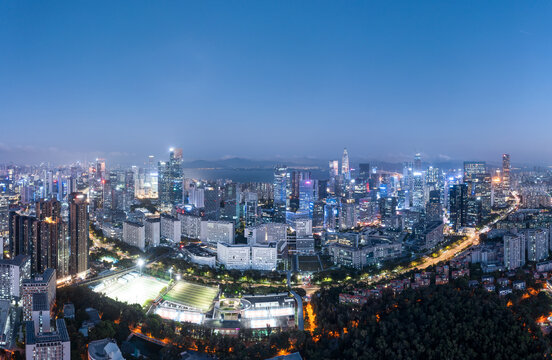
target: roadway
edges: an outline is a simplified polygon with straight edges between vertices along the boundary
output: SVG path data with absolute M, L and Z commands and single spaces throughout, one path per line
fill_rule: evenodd
M 442 251 L 437 257 L 426 256 L 419 260 L 417 260 L 422 262 L 399 270 L 394 270 L 373 277 L 367 282 L 374 283 L 383 280 L 390 280 L 400 275 L 413 270 L 422 270 L 434 265 L 450 260 L 471 247 L 475 245 L 479 244 L 480 235 L 489 232 L 494 225 L 519 209 L 520 199 L 517 193 L 513 192 L 515 203 L 511 206 L 500 216 L 491 222 L 487 224 L 480 230 L 475 231 L 459 244 L 450 249 Z
M 296 292 L 292 290 L 291 285 L 291 272 L 289 269 L 287 272 L 287 283 L 289 290 L 293 296 L 294 296 L 297 303 L 297 321 L 298 329 L 302 331 L 304 330 L 304 326 L 303 307 L 303 302 L 301 296 L 299 296 Z

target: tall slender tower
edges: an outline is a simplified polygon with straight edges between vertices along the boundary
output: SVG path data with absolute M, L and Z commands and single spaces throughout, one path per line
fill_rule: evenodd
M 510 155 L 508 154 L 503 154 L 502 159 L 502 165 L 503 169 L 502 170 L 502 184 L 503 188 L 505 191 L 509 191 L 510 187 Z
M 73 275 L 80 274 L 88 270 L 88 256 L 89 252 L 88 241 L 89 234 L 88 225 L 88 219 L 87 200 L 86 195 L 78 192 L 70 194 L 69 207 L 69 222 L 70 244 L 70 273 Z
M 342 159 L 342 175 L 343 175 L 345 179 L 349 180 L 350 178 L 350 170 L 349 157 L 348 152 L 346 148 L 344 148 Z
M 421 154 L 420 153 L 416 153 L 414 159 L 414 166 L 413 168 L 415 172 L 421 172 L 422 170 Z

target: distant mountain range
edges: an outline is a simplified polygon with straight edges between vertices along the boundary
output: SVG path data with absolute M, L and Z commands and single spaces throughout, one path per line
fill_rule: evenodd
M 298 158 L 287 160 L 282 159 L 264 160 L 259 160 L 236 157 L 214 160 L 201 160 L 185 161 L 182 167 L 193 169 L 267 169 L 272 168 L 278 164 L 286 165 L 290 168 L 298 168 L 305 167 L 318 168 L 325 171 L 328 167 L 328 160 L 324 160 L 312 158 Z M 382 170 L 402 172 L 403 162 L 391 162 L 363 160 L 358 160 L 352 159 L 351 164 L 352 168 L 356 168 L 359 163 L 368 163 Z M 426 167 L 431 165 L 444 170 L 455 169 L 459 169 L 463 167 L 463 161 L 454 160 L 442 161 L 424 162 L 422 166 Z M 487 162 L 487 165 L 492 168 L 496 168 L 501 166 L 501 164 Z
M 216 160 L 200 160 L 188 161 L 183 163 L 183 168 L 208 168 L 231 169 L 241 168 L 242 169 L 261 169 L 272 168 L 278 164 L 284 164 L 290 167 L 295 167 L 293 166 L 302 167 L 306 166 L 313 167 L 320 167 L 327 166 L 326 162 L 318 159 L 315 160 L 311 159 L 302 159 L 298 161 L 268 160 L 256 160 L 236 157 L 234 158 Z

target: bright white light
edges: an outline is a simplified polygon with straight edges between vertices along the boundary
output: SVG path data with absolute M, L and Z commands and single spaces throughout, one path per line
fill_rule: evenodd
M 140 259 L 137 260 L 137 264 L 140 268 L 141 267 L 145 264 L 144 260 L 140 258 Z

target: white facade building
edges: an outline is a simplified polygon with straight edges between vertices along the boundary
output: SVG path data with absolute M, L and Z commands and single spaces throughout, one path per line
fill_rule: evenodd
M 10 300 L 20 297 L 23 280 L 30 278 L 31 271 L 30 256 L 18 255 L 13 259 L 0 259 L 0 299 L 5 300 Z
M 141 224 L 127 221 L 123 222 L 123 242 L 133 246 L 137 247 L 143 251 L 145 248 L 145 226 Z
M 201 241 L 205 243 L 219 243 L 234 244 L 234 222 L 218 221 L 201 221 Z
M 305 237 L 312 236 L 312 220 L 310 219 L 298 218 L 300 219 L 295 219 L 293 222 L 293 226 L 296 232 L 296 236 L 299 237 Z
M 192 215 L 186 214 L 177 213 L 177 217 L 181 222 L 181 228 L 182 236 L 192 239 L 200 239 L 201 235 L 201 217 Z
M 512 270 L 520 267 L 524 265 L 526 261 L 525 254 L 525 243 L 524 239 L 520 236 L 512 233 L 504 234 L 504 265 L 508 270 Z
M 277 243 L 279 241 L 286 239 L 287 231 L 287 224 L 281 223 L 266 223 L 251 227 L 245 229 L 245 235 L 250 245 L 261 244 Z
M 167 240 L 174 242 L 180 242 L 181 238 L 181 222 L 176 218 L 169 215 L 162 215 L 160 218 L 161 237 Z
M 276 270 L 277 262 L 277 249 L 274 244 L 272 245 L 257 245 L 251 247 L 251 269 L 258 270 L 267 270 L 271 271 Z
M 145 222 L 145 239 L 146 245 L 150 247 L 154 247 L 159 246 L 160 240 L 160 218 L 148 218 Z
M 275 245 L 257 245 L 253 246 L 242 244 L 233 244 L 217 243 L 217 258 L 220 264 L 224 265 L 226 269 L 231 269 L 246 270 L 250 269 L 271 271 L 276 269 L 277 261 L 277 249 Z
M 226 269 L 231 269 L 246 270 L 250 268 L 251 260 L 251 249 L 249 245 L 241 244 L 233 245 L 220 242 L 217 245 L 217 258 L 220 264 L 224 265 Z

